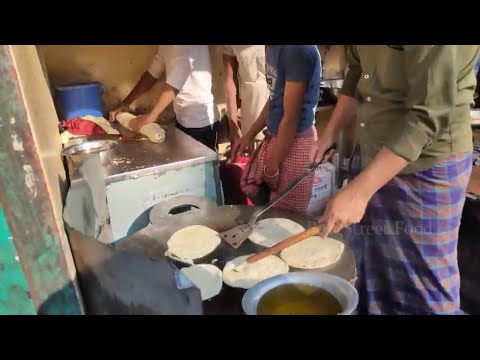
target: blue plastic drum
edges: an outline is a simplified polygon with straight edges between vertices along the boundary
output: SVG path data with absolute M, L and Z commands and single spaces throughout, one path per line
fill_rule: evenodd
M 93 83 L 81 84 L 56 87 L 56 95 L 58 104 L 61 108 L 61 112 L 64 120 L 69 120 L 76 117 L 81 117 L 90 115 L 97 117 L 103 117 L 102 96 L 102 84 L 95 82 Z

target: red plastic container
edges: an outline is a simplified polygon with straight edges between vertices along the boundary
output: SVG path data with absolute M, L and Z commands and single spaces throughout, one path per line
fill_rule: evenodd
M 249 198 L 243 193 L 240 187 L 240 180 L 250 156 L 241 156 L 243 157 L 238 157 L 232 162 L 227 161 L 220 164 L 220 178 L 222 182 L 225 201 L 225 205 L 248 205 L 252 206 L 253 204 Z

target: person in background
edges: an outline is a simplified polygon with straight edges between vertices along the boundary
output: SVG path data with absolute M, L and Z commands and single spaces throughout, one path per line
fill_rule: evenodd
M 320 55 L 315 45 L 266 45 L 266 78 L 270 93 L 270 97 L 266 102 L 258 118 L 248 131 L 233 145 L 231 154 L 232 158 L 250 144 L 258 133 L 267 127 L 266 137 L 249 160 L 241 180 L 241 188 L 250 199 L 255 199 L 263 184 L 267 185 L 270 190 L 270 197 L 274 197 L 309 167 L 309 152 L 317 137 L 314 125 L 315 121 L 315 111 L 318 100 L 321 77 L 321 64 Z M 303 182 L 288 195 L 278 203 L 277 207 L 305 212 L 308 206 L 313 182 L 313 175 Z
M 224 45 L 223 52 L 223 60 L 225 73 L 224 84 L 229 122 L 230 134 L 230 141 L 232 145 L 248 132 L 248 131 L 259 116 L 269 96 L 269 90 L 267 86 L 265 75 L 265 45 Z M 260 132 L 256 135 L 256 140 L 263 140 L 263 133 Z M 239 122 L 238 109 L 241 108 L 241 121 Z M 249 144 L 250 151 L 253 148 L 253 144 Z
M 158 101 L 149 113 L 135 117 L 130 124 L 133 130 L 138 132 L 142 126 L 156 121 L 158 117 L 172 101 L 176 117 L 176 127 L 213 150 L 217 150 L 217 140 L 219 113 L 214 101 L 212 90 L 212 72 L 208 45 L 159 45 L 158 51 L 150 66 L 149 70 L 144 73 L 133 89 L 117 108 L 110 113 L 110 120 L 115 121 L 116 113 L 124 111 L 130 111 L 130 105 L 137 99 L 152 88 L 159 79 L 164 78 L 161 83 Z
M 478 109 L 480 106 L 480 97 L 479 99 L 480 89 L 479 73 L 480 65 L 480 56 L 475 66 L 474 72 L 477 80 L 477 84 L 474 95 L 474 101 L 473 108 Z
M 459 227 L 472 165 L 472 137 L 470 108 L 476 83 L 473 69 L 479 53 L 479 46 L 435 45 L 391 45 L 361 46 L 347 46 L 348 71 L 339 100 L 327 126 L 312 150 L 311 160 L 319 160 L 341 131 L 356 114 L 359 126 L 359 150 L 351 161 L 359 160 L 360 165 L 353 180 L 330 200 L 319 222 L 324 225 L 321 237 L 346 228 L 344 236 L 354 252 L 358 271 L 356 284 L 360 297 L 358 314 L 460 314 L 460 279 L 457 258 L 457 247 Z

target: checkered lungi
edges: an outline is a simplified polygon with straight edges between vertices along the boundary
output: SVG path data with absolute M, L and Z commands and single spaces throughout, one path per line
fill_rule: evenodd
M 356 285 L 360 296 L 358 314 L 460 314 L 460 279 L 457 258 L 457 247 L 459 227 L 466 194 L 466 189 L 472 168 L 472 153 L 452 154 L 441 164 L 420 173 L 396 176 L 373 196 L 367 207 L 366 213 L 361 222 L 346 229 L 344 234 L 346 240 L 353 250 L 357 264 L 358 277 Z
M 299 176 L 307 170 L 309 163 L 309 155 L 312 147 L 317 138 L 316 128 L 312 127 L 297 135 L 290 151 L 280 165 L 279 184 L 277 191 L 271 192 L 270 198 L 274 198 L 284 189 L 289 185 Z M 258 194 L 260 185 L 263 181 L 264 173 L 264 168 L 278 138 L 267 133 L 265 138 L 253 154 L 246 167 L 241 179 L 241 190 L 250 198 L 255 198 Z M 311 196 L 314 178 L 313 174 L 304 180 L 293 190 L 278 203 L 274 206 L 277 208 L 301 212 L 306 212 Z

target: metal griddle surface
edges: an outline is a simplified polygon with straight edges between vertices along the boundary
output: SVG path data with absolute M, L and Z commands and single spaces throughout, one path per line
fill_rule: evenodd
M 195 225 L 204 225 L 218 232 L 228 230 L 236 226 L 247 222 L 255 208 L 250 206 L 217 206 L 212 203 L 212 206 L 156 220 L 154 225 L 150 225 L 132 236 L 115 244 L 115 247 L 125 251 L 140 253 L 154 259 L 164 258 L 164 254 L 167 250 L 167 242 L 173 233 L 188 226 Z M 234 289 L 224 284 L 222 292 L 211 300 L 204 302 L 205 314 L 242 314 L 241 299 L 246 290 L 240 289 Z M 193 261 L 197 264 L 204 263 L 212 263 L 222 269 L 227 262 L 239 256 L 255 253 L 265 249 L 247 240 L 239 248 L 235 249 L 223 241 L 213 253 L 206 257 Z M 340 259 L 335 264 L 315 271 L 320 271 L 341 277 L 352 282 L 356 277 L 356 270 L 355 261 L 351 249 L 345 244 L 345 249 Z M 270 218 L 286 218 L 296 222 L 307 228 L 316 224 L 315 220 L 293 212 L 276 209 L 271 209 L 259 219 Z M 171 260 L 179 267 L 189 266 L 183 263 Z M 343 241 L 342 235 L 331 235 L 338 240 Z

